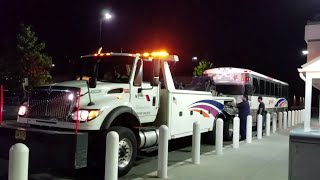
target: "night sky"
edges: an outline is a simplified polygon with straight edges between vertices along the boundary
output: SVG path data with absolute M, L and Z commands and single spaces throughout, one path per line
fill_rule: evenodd
M 14 54 L 16 47 L 15 37 L 19 29 L 19 23 L 31 24 L 41 40 L 46 41 L 46 50 L 56 65 L 54 72 L 59 74 L 69 72 L 68 61 L 76 59 L 81 55 L 92 53 L 98 49 L 99 27 L 99 20 L 102 16 L 102 10 L 107 9 L 115 16 L 110 22 L 103 22 L 102 27 L 103 45 L 104 51 L 140 52 L 165 49 L 170 53 L 179 55 L 181 61 L 174 66 L 174 75 L 191 75 L 193 67 L 191 60 L 192 56 L 196 56 L 201 59 L 206 58 L 213 62 L 215 66 L 229 66 L 247 68 L 287 82 L 291 85 L 291 93 L 299 96 L 304 95 L 304 82 L 298 77 L 297 68 L 306 62 L 306 57 L 300 53 L 307 45 L 304 40 L 304 27 L 313 17 L 316 13 L 320 13 L 320 0 L 278 0 L 260 1 L 256 0 L 238 1 L 230 1 L 168 0 L 157 1 L 129 0 L 111 0 L 69 1 L 57 0 L 53 1 L 35 0 L 24 1 L 12 0 L 0 0 L 0 53 L 8 60 L 14 60 Z

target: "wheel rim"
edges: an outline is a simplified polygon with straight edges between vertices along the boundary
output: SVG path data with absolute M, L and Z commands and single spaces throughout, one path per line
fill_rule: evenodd
M 126 138 L 122 139 L 119 143 L 119 154 L 118 161 L 119 165 L 118 166 L 122 168 L 128 165 L 130 161 L 132 156 L 133 148 L 132 144 L 130 140 Z

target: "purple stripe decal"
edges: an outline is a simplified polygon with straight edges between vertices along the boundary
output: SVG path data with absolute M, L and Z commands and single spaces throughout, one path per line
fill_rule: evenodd
M 210 111 L 210 115 L 211 113 L 214 117 L 215 116 L 220 113 L 219 112 L 219 111 L 215 109 L 212 107 L 205 105 L 197 105 L 190 108 L 196 108 L 203 109 L 207 111 Z

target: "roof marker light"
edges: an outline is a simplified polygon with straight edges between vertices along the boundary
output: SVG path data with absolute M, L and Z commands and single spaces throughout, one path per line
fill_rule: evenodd
M 145 52 L 147 53 L 143 53 L 143 56 L 148 57 L 149 55 L 149 53 Z
M 168 56 L 169 54 L 167 52 L 163 51 L 161 52 L 154 52 L 153 51 L 152 56 Z
M 94 56 L 97 56 L 99 54 L 94 54 Z

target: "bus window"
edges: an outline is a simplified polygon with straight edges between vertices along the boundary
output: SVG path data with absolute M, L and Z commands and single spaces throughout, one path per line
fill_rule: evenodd
M 264 80 L 260 80 L 260 94 L 263 95 L 265 94 L 265 81 Z
M 279 91 L 278 84 L 275 84 L 275 96 L 279 96 Z
M 266 93 L 265 91 L 266 95 L 270 95 L 270 82 L 267 81 L 266 84 Z
M 281 88 L 281 97 L 285 97 L 286 96 L 285 93 L 285 88 L 287 87 L 283 85 Z
M 282 97 L 283 97 L 283 87 L 280 83 L 279 88 L 279 96 Z
M 253 82 L 252 93 L 255 94 L 259 94 L 259 84 L 257 79 L 255 78 L 253 78 Z
M 288 98 L 289 97 L 289 93 L 288 95 L 289 91 L 289 87 L 287 86 L 285 86 L 285 97 Z
M 270 95 L 273 96 L 275 95 L 274 90 L 274 83 L 271 83 L 271 88 Z
M 227 95 L 243 95 L 244 93 L 244 89 L 245 89 L 243 85 L 239 85 L 227 84 L 216 84 L 216 90 L 219 94 L 220 93 Z

